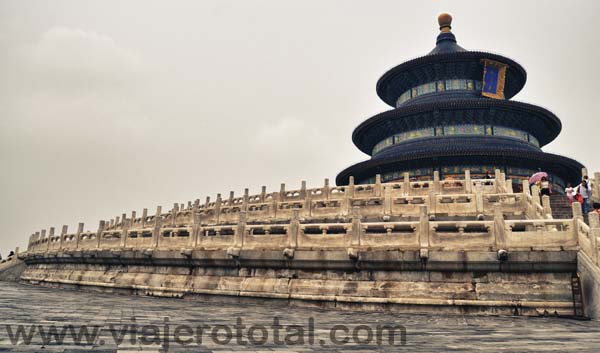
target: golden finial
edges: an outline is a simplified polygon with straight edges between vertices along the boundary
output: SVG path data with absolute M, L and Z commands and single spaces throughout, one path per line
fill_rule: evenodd
M 440 27 L 441 32 L 446 33 L 446 32 L 450 32 L 451 29 L 452 17 L 449 13 L 443 13 L 438 16 L 438 23 Z

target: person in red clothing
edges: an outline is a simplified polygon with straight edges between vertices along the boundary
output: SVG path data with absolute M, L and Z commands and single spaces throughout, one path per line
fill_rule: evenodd
M 600 203 L 594 202 L 593 205 L 593 210 L 600 215 Z

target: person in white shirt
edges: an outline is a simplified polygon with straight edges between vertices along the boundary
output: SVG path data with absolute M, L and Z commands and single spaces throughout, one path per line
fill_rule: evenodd
M 583 199 L 582 208 L 583 213 L 586 214 L 590 211 L 589 206 L 589 198 L 590 200 L 592 194 L 592 190 L 590 186 L 585 179 L 581 181 L 581 183 L 575 188 L 575 192 L 581 195 Z
M 543 176 L 540 183 L 540 194 L 541 196 L 545 195 L 550 196 L 551 193 L 550 184 L 547 177 Z
M 571 203 L 573 202 L 574 190 L 574 189 L 571 184 L 572 183 L 567 183 L 567 185 L 565 189 L 565 193 L 567 197 Z

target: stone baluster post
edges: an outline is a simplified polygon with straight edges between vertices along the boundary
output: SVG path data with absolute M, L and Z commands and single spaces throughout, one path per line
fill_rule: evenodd
M 261 186 L 261 190 L 260 199 L 261 203 L 264 203 L 266 198 L 266 186 L 262 185 L 264 186 Z
M 141 221 L 141 226 L 143 230 L 146 226 L 146 222 L 148 215 L 148 209 L 146 208 L 144 208 L 142 212 Z
M 541 204 L 541 200 L 539 194 L 539 188 L 535 185 L 534 184 L 531 188 L 531 204 L 528 204 L 528 208 L 527 210 L 528 214 L 527 217 L 532 219 L 539 218 L 540 218 L 539 213 L 537 206 Z
M 354 197 L 355 187 L 355 180 L 354 176 L 350 176 L 349 179 L 349 183 L 347 189 L 347 194 L 350 199 L 351 199 Z
M 350 214 L 351 212 L 351 208 L 352 200 L 354 193 L 354 177 L 350 175 L 348 184 L 345 188 L 344 197 L 341 203 L 341 212 L 342 216 L 346 216 Z
M 381 174 L 376 174 L 375 184 L 374 191 L 374 196 L 377 197 L 381 197 L 382 195 L 382 187 Z
M 331 191 L 328 178 L 325 178 L 324 181 L 324 185 L 322 191 L 323 194 L 325 199 L 328 200 L 330 199 L 330 193 Z
M 538 186 L 537 185 L 533 185 L 532 190 L 532 198 L 534 202 L 534 204 L 539 205 L 541 205 L 540 192 L 540 190 Z
M 41 238 L 45 240 L 44 252 L 48 252 L 50 244 L 50 240 L 49 237 L 46 237 L 46 231 L 47 230 L 43 229 L 41 231 Z
M 594 177 L 592 181 L 592 195 L 594 199 L 600 200 L 600 172 L 595 172 L 594 175 Z
M 233 246 L 237 248 L 243 248 L 244 244 L 246 228 L 247 217 L 246 212 L 240 212 L 239 214 L 239 218 L 237 226 L 234 237 L 234 242 Z
M 215 223 L 218 224 L 220 220 L 222 199 L 221 196 L 220 192 L 217 196 L 215 203 L 214 209 L 215 219 Z
M 265 195 L 265 203 L 269 202 L 269 210 L 268 217 L 273 218 L 275 218 L 277 214 L 277 209 L 279 194 L 276 192 L 275 192 Z M 271 200 L 269 201 L 267 200 L 269 196 L 267 195 L 271 195 Z
M 39 231 L 34 233 L 34 241 L 36 242 L 35 247 L 35 251 L 37 252 L 40 248 L 41 250 L 40 243 L 40 233 Z
M 301 187 L 299 192 L 301 200 L 302 199 L 304 199 L 306 197 L 307 191 L 306 181 L 305 180 L 301 180 Z
M 37 250 L 37 246 L 38 236 L 37 232 L 32 234 L 32 252 L 38 251 Z
M 573 216 L 572 223 L 572 229 L 574 229 L 579 240 L 579 224 L 578 224 L 580 220 L 583 221 L 582 206 L 579 202 L 575 201 L 571 203 L 572 212 Z
M 299 210 L 295 209 L 296 210 L 292 210 L 292 214 L 290 224 L 288 229 L 288 233 L 287 242 L 288 248 L 295 249 L 298 247 L 298 236 L 300 224 L 299 217 Z
M 361 243 L 362 224 L 360 214 L 360 207 L 353 205 L 351 215 L 352 228 L 352 232 L 351 247 L 360 247 Z
M 249 189 L 245 187 L 244 191 L 242 207 L 241 206 L 241 211 L 247 212 L 248 211 L 249 195 Z
M 126 214 L 123 214 L 121 225 L 121 236 L 120 247 L 122 248 L 126 248 L 127 246 L 128 230 L 130 225 L 130 221 L 127 219 Z
M 598 237 L 600 237 L 600 223 L 599 216 L 597 212 L 592 212 L 587 216 L 589 217 L 590 235 L 590 239 L 592 250 L 592 254 L 589 254 L 591 259 L 596 265 L 600 265 L 599 260 L 600 258 L 598 246 Z
M 31 240 L 30 241 L 31 243 L 29 249 L 28 247 L 28 251 L 35 252 L 37 244 L 36 246 L 35 242 L 37 241 L 36 235 L 34 232 L 30 237 Z
M 286 187 L 285 183 L 281 183 L 280 188 L 279 197 L 279 201 L 282 202 L 286 200 Z
M 513 188 L 513 184 L 512 179 L 507 179 L 505 185 L 506 193 L 513 194 L 514 192 Z
M 310 216 L 310 203 L 307 203 L 308 198 L 307 196 L 309 193 L 307 189 L 306 182 L 305 180 L 301 180 L 301 185 L 299 193 L 300 199 L 304 200 L 303 207 L 303 211 L 305 215 Z
M 427 206 L 421 205 L 419 209 L 419 235 L 418 233 L 420 248 L 420 259 L 428 259 L 429 241 L 430 222 L 429 220 Z
M 404 172 L 403 175 L 403 183 L 402 190 L 403 188 L 403 193 L 405 196 L 409 196 L 411 193 L 410 180 L 410 176 L 408 172 Z
M 500 193 L 502 192 L 501 185 L 501 181 L 502 177 L 501 176 L 501 172 L 499 169 L 495 169 L 494 188 L 496 193 Z
M 158 247 L 160 235 L 161 225 L 162 227 L 161 220 L 162 208 L 161 206 L 157 206 L 157 207 L 154 219 L 154 223 L 152 239 L 152 247 Z
M 62 228 L 59 243 L 59 249 L 63 249 L 64 239 L 68 232 L 68 225 L 63 225 Z
M 98 229 L 96 235 L 97 244 L 97 248 L 100 248 L 101 246 L 102 235 L 105 228 L 105 226 L 106 222 L 104 220 L 100 220 L 99 223 Z
M 188 245 L 190 248 L 194 248 L 197 246 L 199 233 L 200 231 L 200 215 L 197 208 L 192 209 L 191 223 L 192 227 L 191 233 L 189 239 Z
M 464 191 L 467 195 L 468 194 L 472 193 L 472 188 L 473 186 L 471 178 L 471 174 L 469 169 L 465 169 Z
M 485 210 L 484 208 L 483 193 L 481 188 L 479 187 L 478 186 L 475 190 L 475 197 L 476 211 L 478 215 L 481 214 L 483 214 Z
M 79 222 L 78 225 L 77 231 L 75 235 L 75 242 L 76 240 L 75 248 L 78 249 L 79 247 L 81 235 L 83 233 L 84 227 L 84 223 Z
M 549 219 L 553 219 L 551 207 L 550 202 L 550 197 L 547 195 L 543 195 L 541 199 L 541 201 L 544 211 L 544 218 Z
M 302 210 L 303 217 L 311 217 L 312 213 L 312 197 L 311 193 L 307 191 L 306 186 L 306 181 L 302 181 L 301 192 L 301 196 L 303 195 L 304 200 L 303 211 Z
M 494 230 L 496 246 L 496 250 L 502 249 L 507 250 L 507 245 L 506 226 L 502 209 L 497 205 L 494 209 Z
M 392 192 L 391 188 L 388 183 L 388 186 L 384 186 L 384 215 L 391 215 L 392 213 Z
M 583 220 L 582 205 L 578 202 L 571 203 L 573 217 L 576 221 L 578 219 Z
M 130 227 L 132 228 L 136 227 L 134 225 L 136 221 L 137 212 L 133 210 L 131 213 L 131 222 Z
M 228 204 L 230 208 L 233 206 L 233 202 L 234 196 L 235 196 L 234 191 L 230 191 L 229 195 Z
M 440 175 L 438 170 L 435 170 L 433 176 L 433 192 L 436 194 L 438 194 L 442 192 L 442 189 L 440 179 Z
M 170 224 L 173 228 L 176 224 L 177 214 L 178 214 L 179 210 L 179 204 L 175 202 L 171 211 L 171 220 Z
M 53 238 L 55 235 L 55 229 L 54 227 L 50 227 L 49 230 L 49 237 L 48 235 L 49 244 L 51 243 Z
M 437 195 L 435 191 L 430 189 L 429 194 L 427 195 L 429 199 L 429 205 L 428 212 L 433 215 L 435 215 L 437 212 Z
M 528 180 L 522 180 L 522 192 L 527 195 L 531 195 L 531 191 Z

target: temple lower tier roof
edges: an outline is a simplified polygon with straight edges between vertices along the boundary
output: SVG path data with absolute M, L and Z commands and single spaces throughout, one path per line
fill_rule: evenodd
M 446 100 L 407 105 L 378 114 L 360 124 L 354 131 L 352 138 L 355 145 L 365 153 L 371 155 L 374 146 L 386 138 L 397 133 L 423 128 L 464 124 L 480 124 L 507 127 L 527 132 L 536 138 L 541 148 L 556 138 L 560 132 L 562 127 L 560 120 L 551 112 L 539 106 L 520 102 L 483 98 L 471 98 L 473 99 Z
M 415 151 L 387 158 L 380 158 L 368 160 L 349 167 L 339 173 L 336 179 L 337 185 L 348 185 L 350 176 L 354 177 L 357 183 L 374 178 L 378 174 L 387 174 L 397 172 L 407 172 L 413 170 L 427 168 L 435 170 L 441 170 L 445 167 L 470 169 L 475 166 L 490 166 L 501 169 L 512 168 L 524 169 L 526 173 L 535 172 L 540 170 L 559 177 L 564 182 L 578 183 L 581 178 L 581 172 L 583 165 L 575 160 L 561 156 L 534 150 L 506 149 L 476 147 L 460 144 L 455 145 L 441 150 L 431 150 Z

